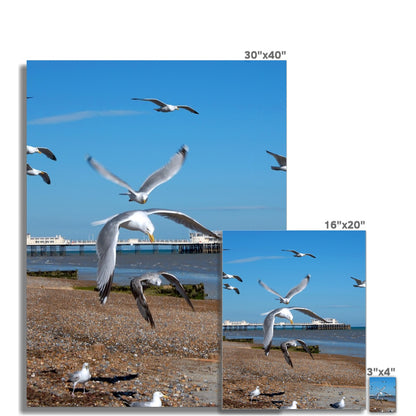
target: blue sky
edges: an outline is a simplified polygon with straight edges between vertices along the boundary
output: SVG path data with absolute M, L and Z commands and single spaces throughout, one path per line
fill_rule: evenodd
M 395 395 L 396 393 L 396 377 L 370 377 L 369 382 L 369 390 L 370 388 L 369 394 L 371 395 L 375 395 L 380 391 L 391 395 Z
M 93 221 L 133 209 L 162 208 L 183 211 L 212 230 L 277 230 L 286 228 L 286 173 L 270 170 L 275 161 L 265 150 L 286 155 L 286 62 L 224 61 L 28 61 L 27 66 L 27 95 L 34 98 L 27 100 L 27 144 L 51 148 L 58 160 L 54 162 L 39 154 L 26 156 L 29 164 L 48 173 L 52 183 L 48 186 L 38 177 L 27 176 L 27 232 L 34 236 L 47 236 L 59 234 L 72 239 L 97 238 L 100 228 L 89 225 Z M 118 195 L 126 190 L 100 177 L 84 160 L 88 154 L 137 189 L 148 175 L 165 164 L 184 143 L 190 150 L 182 170 L 172 179 L 153 191 L 145 205 L 129 202 L 127 197 Z M 190 232 L 181 226 L 154 215 L 150 218 L 156 227 L 155 238 L 187 238 Z M 155 105 L 149 102 L 131 101 L 132 97 L 157 98 L 168 103 L 190 105 L 198 111 L 199 116 L 183 110 L 165 114 L 154 111 Z M 137 232 L 121 230 L 121 238 L 137 236 Z
M 245 320 L 252 323 L 261 323 L 264 319 L 263 313 L 284 305 L 275 299 L 276 297 L 258 284 L 259 279 L 283 296 L 307 275 L 311 275 L 308 286 L 300 293 L 293 298 L 288 306 L 306 307 L 323 317 L 333 318 L 353 326 L 365 326 L 365 307 L 366 289 L 352 287 L 354 283 L 350 276 L 365 280 L 366 262 L 365 231 L 246 231 L 230 231 L 223 234 L 223 269 L 225 273 L 239 275 L 244 281 L 240 283 L 236 279 L 222 280 L 240 289 L 240 296 L 231 290 L 223 290 L 223 320 L 228 319 L 234 321 Z M 281 249 L 292 249 L 300 252 L 314 254 L 316 258 L 309 257 L 295 258 L 292 254 Z M 294 312 L 294 322 L 309 322 L 310 318 L 302 313 Z

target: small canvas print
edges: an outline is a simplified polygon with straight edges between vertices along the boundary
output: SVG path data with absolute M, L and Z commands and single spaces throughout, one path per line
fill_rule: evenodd
M 26 407 L 214 407 L 220 405 L 222 230 L 286 228 L 286 62 L 208 61 L 28 61 L 27 66 L 26 108 L 27 120 L 26 159 L 27 218 L 26 253 Z
M 384 377 L 380 376 L 378 377 L 369 377 L 369 408 L 370 412 L 383 413 L 387 413 L 396 412 L 396 377 Z
M 365 315 L 366 278 L 365 273 L 365 232 L 321 231 L 223 231 L 223 287 L 222 310 L 223 341 L 222 358 L 222 409 L 315 409 L 326 410 L 337 409 L 362 410 L 366 408 Z

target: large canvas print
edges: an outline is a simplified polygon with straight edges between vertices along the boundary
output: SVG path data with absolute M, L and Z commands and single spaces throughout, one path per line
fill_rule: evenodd
M 222 230 L 286 229 L 286 62 L 210 61 L 28 61 L 27 66 L 27 253 L 26 345 L 27 407 L 211 407 L 220 405 Z

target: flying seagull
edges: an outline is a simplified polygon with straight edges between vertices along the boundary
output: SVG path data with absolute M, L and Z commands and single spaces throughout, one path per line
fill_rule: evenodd
M 366 286 L 366 280 L 362 281 L 353 277 L 350 278 L 356 281 L 356 285 L 353 285 L 353 287 L 365 288 Z
M 29 154 L 40 153 L 45 155 L 49 158 L 55 161 L 57 160 L 55 156 L 52 152 L 52 151 L 47 148 L 41 147 L 36 147 L 27 145 L 26 147 L 27 149 L 26 153 Z
M 167 398 L 167 396 L 162 393 L 158 391 L 157 391 L 153 393 L 153 397 L 151 401 L 143 402 L 134 402 L 130 403 L 129 407 L 162 407 L 161 397 Z
M 298 409 L 297 405 L 298 403 L 297 401 L 293 401 L 291 405 L 289 406 L 283 406 L 278 409 Z
M 224 287 L 222 288 L 229 290 L 233 290 L 238 294 L 240 294 L 240 292 L 238 288 L 232 286 L 227 283 L 224 283 Z
M 228 274 L 223 272 L 223 274 L 222 278 L 225 279 L 230 279 L 234 278 L 239 281 L 241 282 L 243 281 L 240 276 Z
M 329 405 L 333 408 L 343 408 L 345 407 L 345 403 L 344 401 L 345 397 L 341 397 L 343 398 L 338 402 L 331 404 Z
M 187 153 L 189 150 L 188 146 L 183 145 L 173 157 L 169 161 L 167 164 L 150 175 L 143 183 L 138 191 L 133 190 L 131 186 L 121 179 L 109 171 L 90 156 L 87 157 L 88 164 L 105 178 L 127 189 L 129 193 L 122 193 L 122 195 L 129 195 L 129 201 L 135 201 L 141 204 L 146 203 L 150 193 L 157 187 L 170 179 L 175 175 L 176 175 L 181 168 L 185 160 Z
M 151 313 L 144 294 L 144 284 L 150 284 L 160 286 L 162 281 L 159 276 L 160 275 L 167 279 L 171 284 L 175 285 L 176 288 L 180 295 L 184 297 L 189 306 L 194 310 L 194 308 L 184 288 L 177 278 L 173 275 L 169 273 L 165 272 L 148 272 L 131 280 L 130 285 L 132 292 L 137 304 L 139 310 L 144 319 L 154 328 L 155 326 Z
M 300 257 L 309 256 L 313 258 L 317 258 L 315 256 L 309 253 L 302 253 L 294 250 L 290 250 L 282 249 L 282 251 L 286 251 L 294 253 L 294 257 Z
M 136 100 L 149 101 L 159 106 L 159 108 L 155 108 L 154 110 L 160 112 L 172 112 L 176 110 L 183 109 L 187 110 L 195 114 L 199 114 L 198 112 L 191 107 L 186 105 L 173 105 L 167 104 L 157 99 L 151 98 L 132 98 L 132 100 Z
M 119 232 L 120 227 L 135 231 L 139 231 L 147 235 L 152 243 L 155 241 L 153 235 L 155 227 L 148 217 L 153 214 L 162 216 L 193 230 L 218 239 L 219 237 L 192 218 L 181 212 L 162 209 L 149 209 L 147 210 L 137 210 L 124 212 L 103 220 L 93 222 L 92 225 L 105 224 L 98 236 L 96 247 L 98 259 L 97 284 L 101 303 L 105 304 L 111 288 L 116 261 L 116 249 Z
M 41 176 L 45 183 L 49 184 L 51 183 L 49 176 L 46 172 L 33 168 L 28 164 L 27 165 L 27 169 L 26 171 L 27 175 L 36 176 Z
M 279 165 L 280 166 L 271 166 L 272 171 L 273 170 L 277 170 L 286 171 L 287 169 L 286 157 L 276 154 L 266 150 L 266 152 L 274 157 Z
M 299 345 L 310 355 L 313 360 L 314 358 L 311 352 L 306 344 L 303 340 L 297 339 L 292 339 L 294 340 L 289 340 L 284 342 L 280 345 L 282 352 L 287 363 L 293 368 L 293 364 L 289 354 L 288 351 L 288 346 L 292 346 L 295 347 Z
M 70 381 L 74 383 L 73 388 L 72 395 L 74 395 L 75 387 L 78 383 L 82 383 L 84 386 L 84 394 L 85 392 L 85 383 L 92 378 L 89 369 L 89 365 L 88 363 L 84 363 L 82 369 L 70 375 L 69 380 Z
M 250 392 L 250 401 L 252 401 L 254 397 L 256 397 L 260 395 L 260 391 L 259 386 L 256 386 L 256 389 Z
M 289 291 L 285 297 L 283 297 L 260 280 L 258 280 L 258 283 L 268 291 L 276 295 L 280 298 L 280 303 L 289 304 L 291 298 L 305 289 L 309 282 L 310 277 L 309 273 L 300 283 Z
M 264 337 L 263 346 L 265 351 L 265 355 L 268 355 L 272 344 L 274 321 L 276 316 L 282 318 L 289 320 L 293 325 L 293 316 L 291 311 L 294 310 L 301 312 L 309 316 L 324 322 L 328 322 L 325 319 L 316 314 L 312 311 L 306 308 L 300 307 L 284 307 L 282 308 L 278 308 L 268 312 L 263 324 Z

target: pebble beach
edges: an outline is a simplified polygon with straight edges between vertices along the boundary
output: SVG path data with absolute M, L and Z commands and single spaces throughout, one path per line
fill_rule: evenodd
M 96 285 L 92 282 L 27 276 L 26 322 L 26 333 L 27 407 L 123 407 L 134 401 L 146 401 L 151 399 L 154 391 L 160 391 L 169 397 L 162 399 L 164 407 L 213 407 L 219 405 L 221 328 L 220 321 L 220 302 L 216 300 L 192 300 L 196 312 L 190 309 L 183 298 L 160 296 L 146 296 L 155 322 L 154 330 L 141 316 L 131 293 L 111 293 L 105 306 L 100 304 L 97 291 L 77 290 L 73 286 Z M 67 381 L 70 374 L 81 369 L 84 362 L 88 362 L 92 378 L 86 385 L 86 393 L 83 392 L 83 385 L 76 385 L 75 396 L 71 396 L 73 384 Z
M 365 359 L 361 358 L 329 354 L 314 354 L 314 359 L 304 352 L 290 351 L 294 368 L 287 365 L 280 350 L 271 350 L 269 356 L 265 356 L 263 349 L 259 346 L 255 349 L 253 344 L 241 342 L 223 342 L 222 351 L 223 362 L 222 366 L 223 376 L 223 409 L 278 409 L 282 406 L 289 406 L 296 400 L 300 409 L 322 409 L 331 410 L 330 403 L 335 403 L 345 396 L 345 409 L 358 410 L 366 408 L 366 392 Z M 250 402 L 249 393 L 259 386 L 261 394 Z

